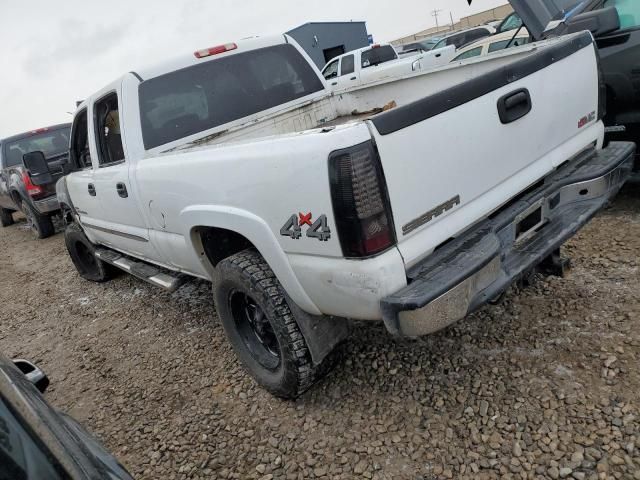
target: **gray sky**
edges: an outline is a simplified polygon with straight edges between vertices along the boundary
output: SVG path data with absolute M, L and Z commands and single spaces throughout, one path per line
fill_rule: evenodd
M 435 8 L 442 9 L 441 22 L 449 18 L 449 11 L 457 18 L 504 4 L 507 0 L 474 0 L 471 9 L 465 0 L 372 0 L 321 0 L 304 2 L 287 0 L 173 0 L 67 0 L 55 2 L 48 0 L 0 0 L 0 57 L 3 63 L 0 79 L 0 138 L 24 131 L 70 120 L 75 103 L 124 73 L 175 55 L 254 35 L 280 33 L 310 21 L 325 21 L 366 20 L 369 31 L 377 41 L 388 41 L 436 25 L 430 12 Z

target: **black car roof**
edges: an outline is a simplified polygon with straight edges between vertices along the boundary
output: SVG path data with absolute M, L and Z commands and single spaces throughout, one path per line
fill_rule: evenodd
M 54 131 L 62 129 L 71 127 L 71 123 L 66 123 L 64 124 L 60 124 L 26 132 L 9 137 L 0 140 L 0 144 L 7 142 L 19 140 L 26 138 L 43 133 L 46 131 Z

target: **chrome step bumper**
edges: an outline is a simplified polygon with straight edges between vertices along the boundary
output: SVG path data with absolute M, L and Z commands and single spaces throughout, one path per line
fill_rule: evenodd
M 495 298 L 517 280 L 532 271 L 591 220 L 617 193 L 630 176 L 633 168 L 635 143 L 612 142 L 608 147 L 598 152 L 591 150 L 549 176 L 541 187 L 514 202 L 494 216 L 481 222 L 407 272 L 409 285 L 395 294 L 383 299 L 381 305 L 385 325 L 391 333 L 401 336 L 416 337 L 430 334 L 448 326 Z

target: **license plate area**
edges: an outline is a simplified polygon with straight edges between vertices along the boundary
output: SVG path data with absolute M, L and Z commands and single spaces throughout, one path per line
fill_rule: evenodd
M 541 199 L 530 207 L 527 210 L 516 217 L 515 224 L 515 243 L 518 244 L 527 240 L 536 234 L 547 222 L 547 218 L 545 206 L 545 200 Z

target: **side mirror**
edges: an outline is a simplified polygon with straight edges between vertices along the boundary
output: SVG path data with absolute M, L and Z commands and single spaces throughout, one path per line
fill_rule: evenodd
M 35 365 L 27 360 L 16 359 L 12 361 L 16 367 L 25 375 L 26 379 L 36 387 L 40 393 L 44 393 L 48 387 L 50 383 L 49 379 L 43 371 Z
M 23 155 L 23 164 L 27 170 L 33 184 L 37 186 L 48 184 L 53 182 L 53 177 L 50 172 L 49 166 L 46 161 L 43 151 L 35 151 Z

